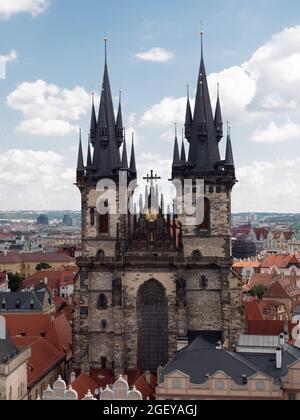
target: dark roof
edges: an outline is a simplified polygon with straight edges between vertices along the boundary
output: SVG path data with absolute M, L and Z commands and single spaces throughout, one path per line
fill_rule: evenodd
M 243 375 L 250 377 L 259 372 L 258 368 L 245 360 L 241 360 L 232 353 L 222 350 L 211 349 L 211 343 L 206 344 L 210 349 L 203 348 L 203 337 L 198 337 L 192 344 L 177 354 L 173 360 L 166 366 L 162 372 L 159 382 L 163 382 L 164 376 L 178 370 L 190 377 L 192 383 L 197 384 L 204 384 L 208 380 L 207 375 L 211 376 L 219 371 L 223 372 L 234 380 L 238 384 L 243 385 Z
M 300 350 L 291 346 L 285 345 L 283 352 L 283 362 L 282 369 L 276 369 L 276 354 L 234 353 L 224 350 L 211 349 L 211 343 L 204 344 L 203 337 L 199 336 L 192 344 L 178 353 L 174 358 L 163 370 L 158 383 L 163 383 L 165 376 L 177 370 L 189 376 L 192 383 L 197 384 L 201 384 L 206 383 L 208 379 L 207 375 L 211 376 L 220 371 L 222 371 L 239 385 L 243 385 L 244 374 L 248 379 L 259 373 L 265 374 L 273 378 L 275 383 L 280 384 L 280 379 L 287 375 L 289 366 L 300 359 Z
M 0 364 L 5 364 L 9 362 L 11 360 L 18 354 L 18 350 L 16 346 L 14 344 L 9 336 L 4 340 L 0 340 Z
M 32 291 L 28 292 L 9 292 L 11 293 L 4 292 L 0 292 L 0 312 L 21 311 L 37 311 L 39 312 L 43 310 L 43 304 L 46 292 L 45 290 L 41 290 L 36 292 Z M 31 306 L 31 302 L 34 302 L 34 306 L 32 310 Z M 5 309 L 2 309 L 2 303 L 5 303 Z M 19 309 L 16 307 L 19 306 Z

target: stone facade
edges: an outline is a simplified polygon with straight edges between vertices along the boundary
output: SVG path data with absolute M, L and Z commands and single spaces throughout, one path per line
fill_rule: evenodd
M 157 251 L 153 250 L 140 252 L 124 251 L 121 256 L 117 255 L 117 225 L 120 221 L 117 216 L 110 216 L 108 235 L 97 234 L 97 224 L 91 225 L 90 214 L 91 207 L 95 207 L 99 195 L 93 189 L 82 186 L 83 206 L 83 256 L 77 260 L 81 272 L 76 285 L 77 307 L 74 326 L 74 366 L 87 373 L 92 368 L 108 367 L 114 369 L 117 374 L 123 373 L 125 369 L 137 367 L 139 358 L 139 324 L 138 295 L 142 286 L 153 279 L 162 285 L 166 293 L 168 312 L 168 327 L 166 333 L 168 337 L 168 359 L 172 358 L 176 352 L 178 340 L 183 339 L 192 332 L 203 331 L 221 331 L 226 349 L 232 347 L 243 329 L 241 279 L 232 268 L 230 240 L 230 192 L 212 192 L 208 194 L 211 203 L 210 216 L 210 231 L 198 232 L 196 227 L 183 229 L 183 255 L 179 255 L 178 250 Z M 107 302 L 103 307 L 99 306 L 100 295 L 104 296 Z M 101 257 L 97 256 L 100 249 L 105 253 Z M 183 284 L 180 290 L 180 280 Z
M 129 166 L 122 122 L 121 103 L 116 122 L 106 60 L 98 121 L 93 104 L 90 135 L 90 142 L 94 148 L 93 158 L 89 149 L 86 167 L 83 158 L 81 138 L 79 149 L 77 171 L 77 184 L 82 196 L 82 256 L 77 261 L 80 271 L 75 290 L 77 302 L 74 324 L 74 367 L 88 373 L 91 368 L 112 368 L 117 376 L 130 368 L 153 371 L 173 357 L 180 345 L 200 332 L 208 331 L 219 332 L 226 348 L 231 348 L 243 330 L 242 295 L 242 281 L 238 274 L 232 270 L 231 245 L 231 191 L 236 182 L 231 141 L 229 135 L 227 141 L 226 159 L 221 162 L 218 144 L 224 135 L 219 98 L 214 120 L 211 107 L 204 65 L 202 56 L 194 118 L 191 114 L 190 104 L 188 100 L 185 138 L 190 144 L 189 157 L 187 161 L 183 144 L 180 158 L 177 135 L 175 143 L 172 179 L 193 181 L 189 188 L 196 204 L 196 182 L 201 179 L 205 182 L 204 222 L 191 224 L 187 214 L 176 215 L 176 205 L 172 214 L 166 210 L 153 181 L 159 179 L 152 174 L 146 178 L 150 186 L 145 195 L 145 199 L 139 198 L 139 215 L 121 214 L 111 211 L 115 201 L 118 205 L 123 197 L 110 186 L 106 189 L 96 188 L 99 181 L 108 180 L 119 185 L 119 174 L 127 173 L 129 182 L 137 179 L 134 145 Z M 97 211 L 99 202 L 106 205 L 108 216 L 100 216 Z M 122 160 L 119 150 L 124 142 Z M 116 201 L 108 199 L 108 194 L 115 196 Z

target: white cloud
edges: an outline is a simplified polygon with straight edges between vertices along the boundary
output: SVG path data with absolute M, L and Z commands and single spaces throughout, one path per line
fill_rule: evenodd
M 163 48 L 153 48 L 148 51 L 142 53 L 138 53 L 134 56 L 139 59 L 144 61 L 159 62 L 167 62 L 173 59 L 175 55 L 174 54 L 174 53 Z
M 273 36 L 271 40 L 258 49 L 253 55 L 248 62 L 225 69 L 218 73 L 212 73 L 208 77 L 213 107 L 216 100 L 217 83 L 221 84 L 221 97 L 224 117 L 234 123 L 259 123 L 269 117 L 269 123 L 280 123 L 275 119 L 284 117 L 288 118 L 290 113 L 296 110 L 300 105 L 300 52 L 300 25 L 285 30 Z M 186 98 L 166 97 L 146 111 L 141 118 L 141 125 L 168 126 L 176 121 L 183 122 L 185 114 Z
M 55 210 L 58 205 L 60 209 L 78 209 L 80 202 L 79 193 L 76 189 L 73 184 L 75 180 L 75 169 L 66 167 L 65 159 L 60 155 L 51 151 L 42 152 L 42 151 L 23 150 L 13 149 L 0 154 L 0 198 L 3 210 L 21 209 L 28 210 L 32 209 L 37 210 Z
M 172 125 L 176 122 L 180 123 L 184 123 L 186 103 L 186 98 L 180 98 L 168 97 L 163 99 L 160 103 L 155 105 L 151 108 L 141 117 L 140 122 L 140 126 L 146 126 L 150 125 L 163 126 L 163 127 Z
M 282 142 L 297 138 L 300 140 L 300 126 L 297 125 L 290 121 L 287 122 L 287 123 L 281 126 L 277 125 L 275 122 L 271 122 L 265 129 L 255 131 L 252 137 L 252 140 L 259 143 L 275 143 Z
M 269 211 L 278 212 L 292 212 L 299 213 L 300 205 L 300 197 L 298 181 L 300 177 L 300 158 L 283 160 L 278 159 L 272 162 L 268 161 L 254 161 L 251 165 L 242 167 L 237 170 L 237 177 L 239 182 L 235 187 L 233 191 L 233 211 L 236 212 L 248 211 L 253 212 L 265 212 Z
M 42 13 L 48 8 L 50 4 L 50 0 L 0 0 L 0 19 L 4 20 L 8 19 L 13 16 L 22 13 L 30 13 L 34 18 Z
M 77 126 L 69 122 L 78 121 L 82 115 L 86 114 L 90 107 L 90 95 L 81 87 L 76 87 L 71 90 L 61 88 L 53 84 L 49 84 L 41 79 L 34 82 L 25 82 L 19 85 L 7 98 L 7 104 L 12 108 L 23 113 L 24 119 L 16 129 L 27 134 L 47 136 L 52 134 L 63 136 L 77 130 Z

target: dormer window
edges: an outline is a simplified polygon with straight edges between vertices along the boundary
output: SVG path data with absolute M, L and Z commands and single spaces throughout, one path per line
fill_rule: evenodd
M 21 307 L 21 303 L 20 299 L 17 299 L 16 304 L 16 308 L 18 311 Z
M 3 297 L 2 305 L 1 306 L 2 310 L 5 310 L 6 308 L 6 301 Z

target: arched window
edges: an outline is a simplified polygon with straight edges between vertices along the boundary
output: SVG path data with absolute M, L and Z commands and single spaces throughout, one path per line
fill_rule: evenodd
M 102 293 L 98 296 L 97 307 L 100 310 L 106 310 L 108 307 L 108 300 L 106 295 Z

